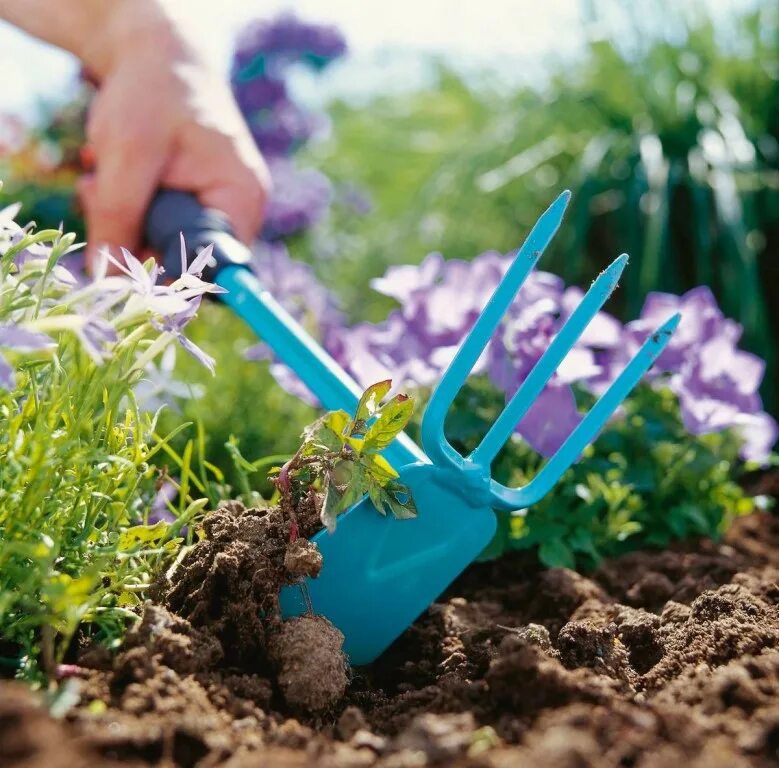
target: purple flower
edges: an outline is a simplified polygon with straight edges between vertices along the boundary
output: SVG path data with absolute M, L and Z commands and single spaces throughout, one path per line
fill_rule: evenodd
M 581 420 L 571 386 L 575 384 L 599 395 L 615 378 L 653 330 L 677 310 L 684 314 L 678 331 L 652 371 L 658 385 L 669 386 L 679 397 L 682 420 L 690 433 L 701 434 L 733 427 L 743 436 L 742 456 L 753 460 L 764 461 L 777 437 L 777 423 L 763 411 L 758 391 L 765 370 L 761 359 L 737 348 L 742 327 L 722 315 L 710 290 L 701 286 L 680 297 L 657 293 L 649 295 L 640 319 L 625 327 L 608 313 L 598 312 L 518 425 L 516 432 L 540 453 L 547 456 L 555 452 Z M 316 281 L 309 267 L 292 263 L 285 249 L 267 249 L 254 267 L 271 292 L 322 342 L 333 357 L 363 386 L 389 377 L 399 386 L 431 386 L 438 380 L 510 264 L 511 258 L 494 252 L 483 253 L 471 262 L 445 260 L 439 253 L 429 254 L 419 266 L 394 266 L 370 283 L 378 292 L 395 299 L 400 305 L 383 323 L 362 323 L 347 329 L 327 292 Z M 559 277 L 538 270 L 529 276 L 472 372 L 485 374 L 509 398 L 517 391 L 584 296 L 579 288 L 567 288 Z M 271 368 L 280 384 L 312 403 L 316 399 L 280 362 Z M 250 353 L 255 359 L 272 357 L 266 348 L 256 347 Z
M 331 329 L 343 325 L 343 316 L 334 297 L 317 279 L 311 266 L 291 258 L 286 247 L 280 243 L 259 243 L 255 249 L 251 267 L 260 281 L 284 308 L 314 336 L 322 339 Z
M 779 425 L 771 416 L 763 412 L 749 414 L 740 414 L 735 418 L 734 427 L 740 434 L 744 441 L 741 450 L 741 456 L 746 460 L 764 464 L 779 438 Z
M 681 313 L 680 324 L 663 352 L 657 360 L 653 369 L 654 373 L 678 371 L 684 362 L 688 360 L 702 342 L 719 334 L 724 324 L 735 325 L 732 321 L 726 320 L 721 312 L 711 291 L 707 286 L 701 286 L 691 290 L 680 297 L 673 294 L 656 292 L 648 294 L 638 320 L 628 323 L 626 327 L 636 349 L 641 344 L 646 336 L 675 312 Z
M 161 521 L 171 523 L 175 521 L 177 517 L 171 512 L 169 505 L 178 497 L 178 491 L 175 485 L 168 480 L 164 480 L 158 489 L 152 502 L 148 522 L 150 524 L 154 524 Z
M 368 192 L 356 184 L 350 183 L 343 183 L 337 187 L 337 202 L 357 215 L 366 215 L 372 212 L 374 208 L 373 202 Z
M 96 364 L 101 364 L 108 357 L 108 346 L 116 342 L 118 337 L 113 325 L 107 321 L 95 315 L 83 316 L 83 322 L 76 325 L 74 330 L 84 349 Z
M 521 421 L 517 428 L 517 432 L 535 451 L 544 456 L 550 456 L 555 453 L 582 419 L 577 409 L 573 393 L 569 386 L 553 384 L 544 388 Z
M 310 228 L 326 214 L 332 199 L 332 188 L 328 178 L 313 169 L 299 169 L 290 161 L 279 159 L 272 159 L 269 164 L 273 185 L 273 192 L 267 207 L 263 239 L 274 240 Z
M 287 96 L 287 90 L 285 84 L 281 81 L 261 76 L 244 81 L 234 82 L 233 87 L 238 105 L 244 115 L 249 115 L 257 111 L 271 108 L 285 100 Z
M 34 352 L 55 347 L 56 343 L 52 338 L 42 333 L 26 329 L 14 324 L 0 325 L 0 346 L 20 352 Z M 16 378 L 14 369 L 4 356 L 0 353 L 0 387 L 9 391 L 15 386 Z
M 677 311 L 682 313 L 681 324 L 654 368 L 654 375 L 668 374 L 657 381 L 661 384 L 668 384 L 679 398 L 683 423 L 692 434 L 699 435 L 734 427 L 744 438 L 742 457 L 764 462 L 776 440 L 777 424 L 769 415 L 762 412 L 762 402 L 758 391 L 764 375 L 765 363 L 755 355 L 737 348 L 743 328 L 722 314 L 709 288 L 700 286 L 679 297 L 671 294 L 655 293 L 648 295 L 640 319 L 627 325 L 630 352 L 635 349 L 660 320 Z
M 292 154 L 309 140 L 315 134 L 324 131 L 327 124 L 326 118 L 308 113 L 291 101 L 285 98 L 279 100 L 273 107 L 250 112 L 245 115 L 248 125 L 258 147 L 263 153 L 274 157 Z
M 201 296 L 196 296 L 188 302 L 186 309 L 176 314 L 164 316 L 160 319 L 152 321 L 154 327 L 158 330 L 172 335 L 179 345 L 213 374 L 215 369 L 215 360 L 203 350 L 183 334 L 183 329 L 196 314 L 200 304 Z
M 287 61 L 302 59 L 316 68 L 321 68 L 345 52 L 346 46 L 344 39 L 336 27 L 305 23 L 290 12 L 269 21 L 264 20 L 248 25 L 239 37 L 234 62 L 234 69 L 238 77 L 254 64 L 257 58 L 281 58 Z

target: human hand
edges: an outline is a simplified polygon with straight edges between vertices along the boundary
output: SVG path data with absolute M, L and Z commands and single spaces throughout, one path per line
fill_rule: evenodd
M 194 192 L 202 204 L 222 210 L 229 218 L 237 237 L 248 243 L 260 229 L 269 186 L 269 174 L 225 81 L 202 61 L 178 25 L 162 12 L 154 1 L 134 0 L 119 5 L 98 44 L 83 58 L 99 82 L 99 89 L 88 116 L 87 135 L 96 164 L 95 170 L 80 181 L 79 192 L 85 211 L 89 248 L 87 253 L 88 267 L 93 267 L 98 248 L 107 244 L 115 255 L 119 245 L 135 251 L 139 248 L 144 214 L 157 188 L 164 187 Z

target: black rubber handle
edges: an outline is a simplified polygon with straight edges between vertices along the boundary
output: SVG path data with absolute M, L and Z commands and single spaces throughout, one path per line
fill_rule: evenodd
M 181 267 L 179 235 L 183 233 L 190 261 L 203 247 L 214 244 L 212 263 L 204 270 L 203 279 L 212 282 L 224 266 L 246 266 L 251 258 L 250 250 L 234 237 L 227 216 L 218 210 L 204 207 L 192 193 L 173 190 L 160 190 L 153 199 L 147 212 L 145 227 L 145 238 L 148 245 L 160 254 L 166 275 L 174 278 L 180 276 Z

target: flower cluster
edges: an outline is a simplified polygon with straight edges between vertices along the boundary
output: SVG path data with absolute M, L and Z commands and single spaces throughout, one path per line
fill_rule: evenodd
M 326 121 L 322 115 L 313 115 L 296 104 L 289 92 L 288 79 L 292 65 L 301 64 L 320 70 L 346 52 L 345 38 L 334 27 L 305 23 L 292 14 L 284 14 L 275 19 L 258 21 L 248 27 L 239 38 L 232 62 L 232 81 L 235 97 L 258 146 L 268 160 L 274 187 L 274 192 L 267 214 L 263 240 L 275 240 L 309 228 L 325 214 L 330 204 L 332 195 L 330 182 L 324 175 L 312 169 L 299 170 L 289 158 L 316 133 L 324 129 Z
M 429 386 L 438 379 L 508 267 L 511 258 L 489 251 L 469 262 L 445 259 L 439 254 L 430 254 L 419 267 L 407 266 L 393 267 L 371 284 L 374 289 L 397 300 L 402 306 L 380 325 L 365 324 L 347 334 L 339 356 L 359 381 L 376 375 L 375 363 L 395 371 L 395 378 L 407 386 L 418 385 Z M 509 398 L 520 386 L 578 302 L 582 292 L 575 288 L 566 288 L 560 277 L 539 270 L 530 275 L 473 372 L 486 375 Z M 605 372 L 599 357 L 606 350 L 618 348 L 621 326 L 612 316 L 600 312 L 517 427 L 517 431 L 535 450 L 547 456 L 554 452 L 580 420 L 571 384 L 598 380 Z
M 319 70 L 346 52 L 345 39 L 335 27 L 326 25 L 307 24 L 301 21 L 293 14 L 285 13 L 273 20 L 260 20 L 248 25 L 240 36 L 235 55 L 235 64 L 244 72 L 252 71 L 261 72 L 266 70 L 277 71 L 279 65 L 297 61 L 304 61 Z
M 744 439 L 742 454 L 744 458 L 762 461 L 769 453 L 779 434 L 776 421 L 762 410 L 762 403 L 758 391 L 765 372 L 765 362 L 755 355 L 737 348 L 743 328 L 731 319 L 725 318 L 709 288 L 702 285 L 680 296 L 664 293 L 652 293 L 646 299 L 640 319 L 626 325 L 623 354 L 630 354 L 659 318 L 678 311 L 682 314 L 682 320 L 674 336 L 654 367 L 652 375 L 655 380 L 666 382 L 679 398 L 683 423 L 690 433 L 697 435 L 720 431 L 726 428 L 737 428 Z
M 16 384 L 16 368 L 9 359 L 53 350 L 58 346 L 51 334 L 72 333 L 95 364 L 100 365 L 125 344 L 139 341 L 148 335 L 156 338 L 137 356 L 132 369 L 140 372 L 173 342 L 177 342 L 205 366 L 213 371 L 213 359 L 183 335 L 183 328 L 194 315 L 204 294 L 223 290 L 201 279 L 202 270 L 210 257 L 210 248 L 205 249 L 188 265 L 182 239 L 182 276 L 168 285 L 157 285 L 163 270 L 151 260 L 142 265 L 129 251 L 123 250 L 124 263 L 104 251 L 91 281 L 79 279 L 61 262 L 81 247 L 72 236 L 60 237 L 57 231 L 44 231 L 31 238 L 14 220 L 20 206 L 14 205 L 0 211 L 0 258 L 3 264 L 0 279 L 0 387 L 10 391 Z M 118 276 L 106 275 L 109 261 L 123 274 Z
M 741 327 L 723 316 L 709 288 L 699 287 L 680 297 L 668 294 L 650 294 L 639 319 L 624 326 L 606 311 L 597 314 L 517 427 L 517 433 L 538 452 L 547 456 L 555 451 L 580 421 L 573 386 L 598 396 L 619 373 L 647 337 L 662 321 L 679 310 L 683 322 L 649 376 L 655 386 L 668 386 L 678 395 L 684 425 L 693 436 L 735 427 L 743 437 L 742 457 L 764 461 L 777 439 L 777 423 L 763 411 L 758 391 L 764 372 L 763 360 L 737 348 Z M 418 266 L 394 266 L 371 284 L 374 289 L 400 303 L 384 322 L 342 326 L 338 314 L 325 309 L 335 305 L 307 267 L 299 267 L 294 280 L 287 282 L 278 297 L 300 319 L 300 308 L 307 307 L 306 328 L 321 340 L 331 354 L 361 385 L 391 377 L 398 387 L 432 386 L 442 373 L 508 267 L 511 257 L 487 251 L 470 262 L 446 259 L 433 252 Z M 536 270 L 526 281 L 473 372 L 486 376 L 508 398 L 516 391 L 582 298 L 582 292 L 551 273 Z M 305 391 L 292 373 L 277 363 L 273 373 L 282 385 L 300 395 Z M 274 268 L 290 271 L 292 264 L 276 261 Z
M 267 207 L 263 235 L 265 241 L 277 241 L 295 233 L 309 229 L 327 213 L 332 199 L 332 185 L 326 176 L 311 168 L 299 169 L 292 161 L 281 158 L 270 158 L 268 164 L 274 183 L 273 193 Z

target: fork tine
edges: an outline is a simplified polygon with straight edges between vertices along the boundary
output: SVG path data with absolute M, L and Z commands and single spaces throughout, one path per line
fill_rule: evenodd
M 594 281 L 582 300 L 551 342 L 549 346 L 517 390 L 478 446 L 468 458 L 475 463 L 488 466 L 524 416 L 574 344 L 614 290 L 628 261 L 628 255 L 622 254 Z
M 492 483 L 493 506 L 506 510 L 521 509 L 534 503 L 548 493 L 563 473 L 578 457 L 587 444 L 592 441 L 608 419 L 642 377 L 666 346 L 681 317 L 677 312 L 646 339 L 642 346 L 618 377 L 584 417 L 557 452 L 552 456 L 537 475 L 525 487 L 514 489 L 506 488 L 496 482 Z
M 469 374 L 522 284 L 557 231 L 571 195 L 570 191 L 565 190 L 540 217 L 516 255 L 512 263 L 469 333 L 465 338 L 432 394 L 422 420 L 422 443 L 425 451 L 434 463 L 459 465 L 463 459 L 448 442 L 444 434 L 444 420 L 455 396 Z

